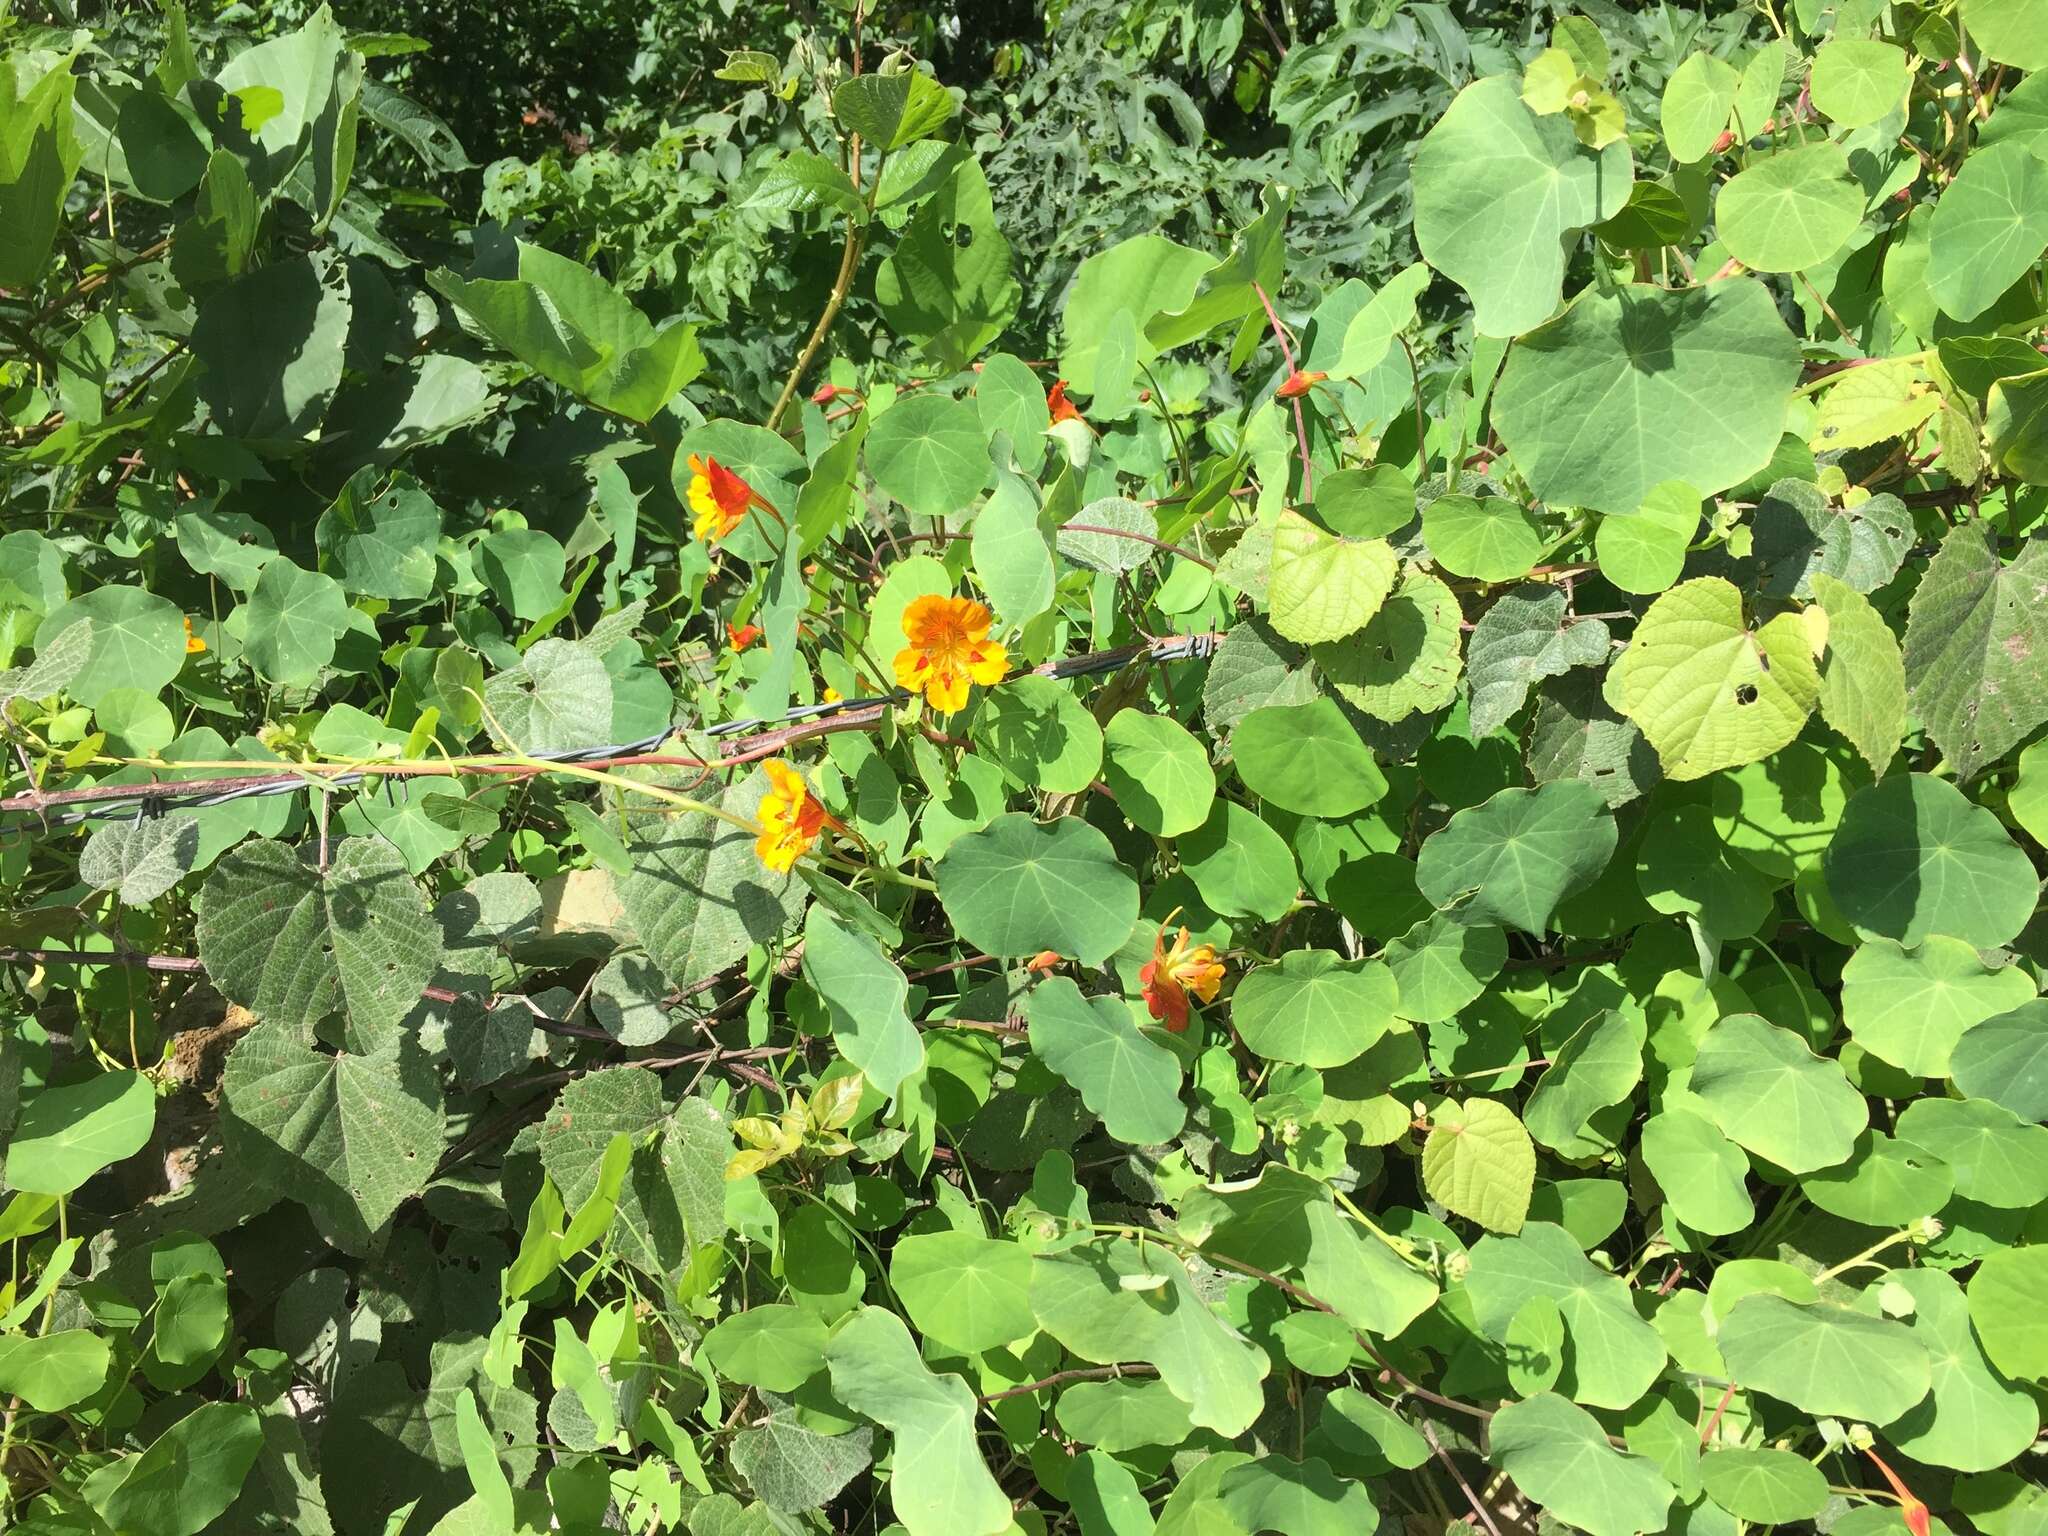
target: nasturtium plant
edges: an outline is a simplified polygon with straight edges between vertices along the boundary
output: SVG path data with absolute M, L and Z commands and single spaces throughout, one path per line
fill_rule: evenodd
M 503 17 L 370 0 L 0 10 L 0 1526 L 40 1536 L 686 1532 L 694 1536 L 1319 1536 L 1326 1532 L 2028 1532 L 2048 1509 L 2037 1452 L 2048 1373 L 2048 578 L 2048 10 L 2037 0 L 1614 6 L 1161 0 L 982 6 L 535 0 Z

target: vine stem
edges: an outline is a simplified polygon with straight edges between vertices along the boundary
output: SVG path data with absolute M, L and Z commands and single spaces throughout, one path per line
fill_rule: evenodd
M 1853 1269 L 1874 1264 L 1877 1255 L 1901 1243 L 1910 1241 L 1913 1235 L 1912 1231 L 1903 1229 L 1890 1234 L 1853 1256 L 1820 1272 L 1815 1278 L 1816 1283 L 1827 1280 Z
M 1312 499 L 1313 494 L 1311 461 L 1305 425 L 1305 417 L 1299 396 L 1291 400 L 1297 433 L 1297 439 L 1303 477 L 1302 494 L 1304 500 Z M 1293 352 L 1277 313 L 1262 286 L 1254 282 L 1252 287 L 1264 308 L 1291 378 L 1298 372 Z
M 865 203 L 863 217 L 848 216 L 838 273 L 818 320 L 796 360 L 765 425 L 769 431 L 777 431 L 781 419 L 799 389 L 802 380 L 821 349 L 849 293 L 865 244 L 865 226 L 873 216 L 888 156 L 885 151 L 878 160 Z M 856 133 L 848 138 L 848 154 L 853 176 L 858 180 L 861 143 Z
M 992 1393 L 978 1395 L 978 1401 L 984 1405 L 1022 1395 L 1026 1395 L 1069 1382 L 1119 1379 L 1128 1376 L 1157 1376 L 1157 1367 L 1145 1363 L 1135 1362 L 1065 1370 L 1026 1384 Z
M 1426 1419 L 1419 1419 L 1418 1426 L 1434 1455 L 1443 1466 L 1465 1497 L 1473 1513 L 1491 1536 L 1501 1536 L 1500 1530 L 1490 1513 L 1441 1443 L 1431 1423 Z

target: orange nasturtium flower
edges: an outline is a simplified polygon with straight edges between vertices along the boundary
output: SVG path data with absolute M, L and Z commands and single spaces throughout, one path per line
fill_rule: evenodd
M 1006 648 L 987 639 L 994 618 L 987 607 L 970 599 L 927 594 L 913 599 L 903 613 L 902 626 L 909 643 L 894 659 L 894 673 L 899 687 L 924 694 L 932 708 L 942 713 L 953 713 L 967 704 L 970 682 L 988 686 L 1001 681 L 1007 670 Z
M 1297 368 L 1290 372 L 1289 376 L 1273 391 L 1277 399 L 1295 399 L 1307 394 L 1317 384 L 1327 379 L 1327 373 L 1320 371 L 1303 372 Z
M 826 827 L 844 831 L 843 823 L 829 813 L 810 791 L 803 777 L 787 763 L 773 759 L 762 764 L 772 786 L 758 806 L 756 817 L 762 829 L 754 848 L 764 865 L 771 870 L 787 874 L 797 859 L 812 847 Z
M 1931 1522 L 1930 1507 L 1915 1495 L 1881 1457 L 1873 1450 L 1865 1447 L 1865 1453 L 1877 1467 L 1900 1501 L 1902 1519 L 1912 1536 L 1929 1536 Z
M 185 637 L 185 650 L 187 654 L 203 653 L 208 649 L 207 642 L 195 633 L 192 620 L 189 616 L 182 619 Z
M 1049 974 L 1062 963 L 1063 958 L 1057 951 L 1048 949 L 1038 952 L 1026 962 L 1025 969 L 1029 972 L 1042 975 Z
M 1139 971 L 1142 995 L 1153 1019 L 1163 1021 L 1169 1032 L 1180 1033 L 1187 1028 L 1190 1010 L 1189 993 L 1205 1004 L 1215 1001 L 1225 970 L 1213 946 L 1205 943 L 1189 948 L 1189 931 L 1183 926 L 1169 949 L 1166 944 L 1166 932 L 1178 910 L 1162 924 L 1155 938 L 1154 958 Z
M 1083 420 L 1077 407 L 1066 396 L 1066 382 L 1062 379 L 1055 382 L 1048 394 L 1047 400 L 1051 424 L 1057 424 L 1066 420 Z
M 761 627 L 753 624 L 735 626 L 729 622 L 726 625 L 730 649 L 737 653 L 742 652 L 762 637 L 763 631 Z
M 714 544 L 731 535 L 741 524 L 750 506 L 760 503 L 758 495 L 745 480 L 710 457 L 692 453 L 686 461 L 692 474 L 685 495 L 694 517 L 693 531 L 696 538 Z

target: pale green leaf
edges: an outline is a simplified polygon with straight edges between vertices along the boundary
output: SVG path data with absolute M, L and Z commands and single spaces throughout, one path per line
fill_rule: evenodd
M 1704 577 L 1680 584 L 1658 598 L 1637 625 L 1629 646 L 1608 671 L 1608 699 L 1640 727 L 1673 779 L 1691 779 L 1761 759 L 1795 739 L 1820 692 L 1820 681 L 1806 631 L 1796 616 L 1783 613 L 1752 629 L 1745 621 L 1740 592 L 1721 577 Z
M 1514 1234 L 1522 1229 L 1534 1183 L 1535 1151 L 1529 1134 L 1510 1108 L 1492 1099 L 1471 1099 L 1461 1104 L 1446 1101 L 1435 1109 L 1420 1161 L 1426 1193 L 1448 1209 L 1494 1232 Z

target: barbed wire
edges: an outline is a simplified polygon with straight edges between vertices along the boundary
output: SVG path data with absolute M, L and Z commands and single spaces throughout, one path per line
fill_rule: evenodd
M 556 751 L 521 753 L 516 761 L 454 758 L 431 764 L 352 764 L 330 773 L 328 764 L 298 763 L 282 769 L 252 761 L 247 772 L 216 773 L 208 778 L 96 785 L 66 790 L 34 790 L 0 799 L 0 809 L 52 830 L 112 816 L 142 819 L 308 789 L 348 787 L 371 779 L 492 773 L 523 776 L 545 771 L 546 765 L 683 766 L 710 769 L 737 766 L 772 755 L 797 740 L 842 729 L 862 729 L 880 722 L 886 710 L 916 698 L 910 690 L 894 689 L 881 694 L 795 706 L 773 717 L 748 717 L 694 728 L 694 735 L 716 741 L 752 741 L 752 749 L 714 760 L 656 752 L 685 728 L 672 726 L 640 740 Z M 1047 662 L 1009 674 L 1003 685 L 1030 676 L 1069 679 L 1116 671 L 1135 662 L 1208 660 L 1224 637 L 1218 632 L 1163 637 Z M 52 812 L 57 805 L 77 808 Z

